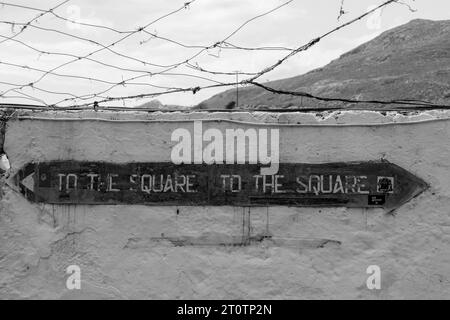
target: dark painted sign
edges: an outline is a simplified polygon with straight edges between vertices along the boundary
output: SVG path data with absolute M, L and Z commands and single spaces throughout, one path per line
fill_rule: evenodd
M 169 162 L 157 163 L 128 163 L 124 164 L 96 162 L 54 161 L 50 162 L 29 164 L 16 175 L 15 179 L 23 194 L 31 201 L 55 204 L 134 204 L 157 205 L 217 205 L 262 206 L 266 205 L 368 207 L 383 207 L 387 209 L 394 209 L 421 193 L 427 188 L 427 183 L 396 165 L 385 161 L 315 164 L 289 163 L 280 164 L 278 175 L 260 175 L 260 165 L 252 164 L 222 164 L 210 165 L 188 164 L 175 165 Z

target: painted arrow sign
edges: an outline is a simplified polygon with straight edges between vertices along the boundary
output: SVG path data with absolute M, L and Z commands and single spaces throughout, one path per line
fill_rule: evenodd
M 260 176 L 260 164 L 216 164 L 212 165 L 188 164 L 176 165 L 168 162 L 152 163 L 130 163 L 124 164 L 97 162 L 53 161 L 26 165 L 14 178 L 22 193 L 31 201 L 55 204 L 134 204 L 157 205 L 211 205 L 262 206 L 271 205 L 341 207 L 382 207 L 388 210 L 395 209 L 421 193 L 428 187 L 425 182 L 397 165 L 384 161 L 313 164 L 293 163 L 280 163 L 278 174 L 270 176 Z

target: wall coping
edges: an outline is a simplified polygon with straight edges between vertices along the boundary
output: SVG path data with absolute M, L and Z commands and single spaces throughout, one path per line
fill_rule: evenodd
M 71 111 L 21 111 L 14 112 L 7 117 L 8 121 L 14 120 L 57 121 L 95 121 L 118 122 L 191 122 L 195 120 L 214 122 L 230 122 L 253 125 L 258 124 L 262 125 L 299 126 L 307 125 L 318 126 L 325 126 L 356 125 L 360 126 L 369 125 L 402 124 L 435 121 L 445 121 L 450 120 L 450 110 L 404 111 L 359 111 L 349 110 L 344 111 L 300 112 L 239 111 L 233 112 L 179 111 L 166 112 L 162 111 L 145 112 L 132 110 L 128 111 L 95 111 L 91 110 Z

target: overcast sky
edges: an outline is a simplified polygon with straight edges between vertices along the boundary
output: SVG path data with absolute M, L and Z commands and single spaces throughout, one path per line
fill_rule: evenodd
M 91 39 L 104 45 L 111 44 L 125 35 L 106 30 L 63 21 L 48 13 L 33 23 L 38 27 L 58 30 L 70 34 L 74 37 L 29 27 L 13 39 L 4 41 L 19 31 L 21 25 L 12 25 L 8 22 L 26 23 L 40 12 L 22 8 L 0 5 L 0 92 L 5 95 L 0 98 L 3 103 L 40 103 L 19 97 L 33 97 L 51 104 L 66 98 L 100 92 L 112 86 L 108 84 L 94 81 L 63 77 L 48 74 L 33 87 L 27 86 L 18 91 L 13 85 L 33 83 L 42 76 L 42 72 L 30 70 L 6 64 L 14 64 L 44 70 L 48 70 L 74 59 L 67 56 L 40 54 L 25 45 L 47 52 L 67 53 L 78 56 L 83 56 L 102 48 L 98 45 L 75 37 Z M 342 0 L 294 0 L 274 12 L 250 22 L 227 40 L 232 45 L 246 47 L 281 47 L 294 48 L 384 2 L 375 0 L 345 0 L 343 9 L 348 12 L 337 21 Z M 387 30 L 416 18 L 437 20 L 450 19 L 450 0 L 405 0 L 416 12 L 411 12 L 406 6 L 394 4 L 375 14 L 346 28 L 327 38 L 308 51 L 300 53 L 273 71 L 263 76 L 259 81 L 267 81 L 299 75 L 326 64 L 347 51 Z M 156 22 L 148 27 L 148 32 L 188 45 L 210 46 L 215 43 L 221 41 L 247 20 L 273 9 L 289 1 L 277 0 L 195 0 L 189 7 Z M 82 60 L 57 69 L 56 73 L 94 78 L 117 83 L 139 75 L 139 85 L 119 85 L 106 92 L 101 96 L 125 96 L 166 91 L 165 87 L 176 88 L 204 86 L 220 82 L 235 82 L 235 76 L 214 75 L 195 71 L 183 65 L 159 75 L 152 75 L 120 70 L 90 61 Z M 183 6 L 185 1 L 171 0 L 131 0 L 127 1 L 107 0 L 71 0 L 54 11 L 59 15 L 75 21 L 111 27 L 117 30 L 135 30 L 162 16 Z M 265 51 L 249 51 L 214 48 L 203 52 L 190 62 L 208 70 L 227 72 L 256 72 L 274 63 L 290 52 L 277 50 Z M 117 53 L 158 65 L 172 65 L 186 60 L 198 52 L 198 48 L 186 48 L 141 32 L 132 35 L 112 48 Z M 103 50 L 89 57 L 112 66 L 154 73 L 163 71 L 167 68 L 153 66 Z M 227 88 L 201 90 L 194 95 L 190 93 L 170 94 L 157 97 L 164 104 L 194 105 Z M 63 1 L 43 0 L 38 1 L 10 0 L 12 4 L 44 9 L 52 8 Z M 135 106 L 154 99 L 148 98 L 107 103 L 108 105 Z M 92 102 L 93 100 L 75 100 L 65 104 Z M 151 87 L 143 84 L 159 86 L 164 88 Z M 246 79 L 243 74 L 238 79 Z

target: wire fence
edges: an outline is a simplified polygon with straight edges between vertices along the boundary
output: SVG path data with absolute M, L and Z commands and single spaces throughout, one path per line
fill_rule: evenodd
M 418 101 L 405 99 L 368 101 L 335 97 L 321 97 L 309 93 L 276 89 L 260 81 L 261 77 L 271 72 L 293 57 L 315 46 L 321 41 L 377 11 L 394 4 L 404 5 L 413 10 L 407 3 L 397 0 L 389 0 L 326 32 L 295 48 L 279 46 L 262 46 L 256 47 L 235 45 L 231 42 L 233 37 L 245 31 L 245 27 L 257 20 L 274 13 L 291 4 L 295 0 L 288 0 L 243 22 L 225 36 L 210 44 L 203 45 L 186 43 L 151 31 L 150 27 L 161 21 L 177 15 L 191 8 L 195 11 L 195 5 L 199 0 L 188 1 L 133 30 L 123 30 L 106 25 L 74 20 L 59 14 L 57 10 L 68 4 L 71 0 L 65 0 L 48 9 L 5 2 L 0 2 L 0 6 L 36 13 L 34 17 L 28 21 L 0 20 L 0 25 L 10 26 L 12 31 L 18 27 L 19 31 L 10 35 L 0 34 L 0 47 L 6 43 L 12 43 L 41 57 L 50 57 L 68 60 L 49 68 L 44 68 L 0 59 L 0 66 L 22 70 L 24 73 L 31 72 L 39 75 L 32 81 L 17 83 L 0 78 L 0 83 L 4 88 L 0 93 L 2 108 L 45 110 L 79 110 L 96 108 L 94 110 L 128 110 L 124 108 L 108 106 L 112 102 L 142 99 L 187 92 L 195 94 L 202 90 L 235 87 L 255 86 L 274 94 L 298 96 L 329 102 L 341 102 L 344 106 L 328 108 L 332 110 L 342 110 L 351 105 L 353 109 L 368 109 L 360 106 L 367 105 L 389 107 L 396 110 L 415 109 L 448 109 L 450 106 L 426 101 Z M 224 70 L 210 70 L 201 66 L 196 59 L 205 54 L 211 55 L 211 50 L 231 50 L 239 52 L 266 51 L 285 53 L 273 63 L 256 72 Z M 182 60 L 164 64 L 141 58 L 130 53 L 135 50 L 120 51 L 118 45 L 137 36 L 145 36 L 190 51 Z M 85 54 L 80 54 L 43 48 L 22 39 L 21 35 L 34 30 L 42 32 L 49 36 L 58 36 L 96 47 Z M 59 28 L 41 26 L 40 20 L 49 18 L 64 23 L 77 24 L 95 30 L 106 31 L 115 37 L 114 41 L 104 42 Z M 120 82 L 98 76 L 94 72 L 88 76 L 67 71 L 66 67 L 84 62 L 114 72 L 119 72 L 122 76 Z M 76 80 L 83 82 L 85 88 L 91 88 L 93 83 L 105 86 L 102 90 L 76 94 L 71 90 L 71 82 Z M 191 86 L 169 86 L 158 84 L 154 79 L 166 79 L 170 80 L 176 78 L 190 79 Z M 58 91 L 44 86 L 46 77 L 52 77 L 65 84 L 66 90 Z M 140 90 L 139 94 L 121 95 L 113 95 L 114 90 L 122 87 Z M 101 53 L 113 56 L 116 63 L 106 62 L 100 55 Z M 339 22 L 346 13 L 344 9 L 344 0 L 340 3 Z M 30 102 L 27 104 L 7 103 L 18 99 Z M 51 101 L 35 93 L 41 93 L 52 97 Z M 233 81 L 236 75 L 244 77 L 239 81 Z M 293 111 L 293 109 L 274 109 L 269 110 L 282 110 Z M 131 76 L 124 79 L 123 72 Z M 301 108 L 302 112 L 310 109 Z M 152 111 L 150 107 L 144 110 Z

